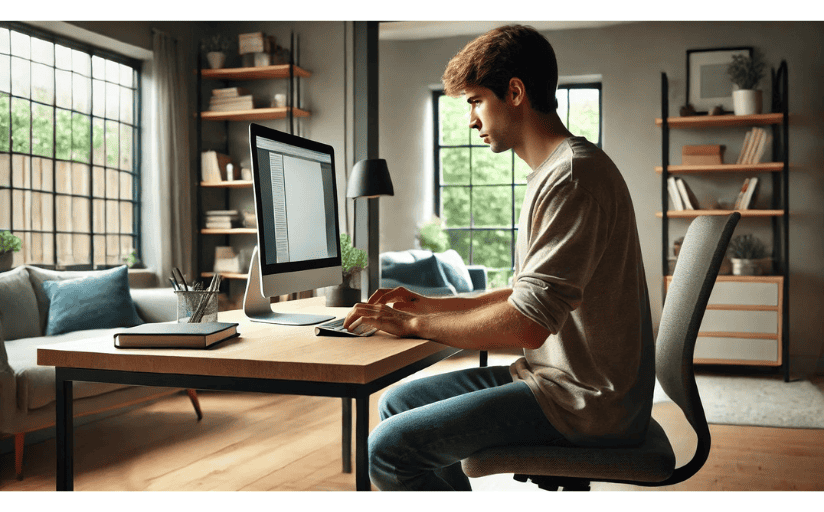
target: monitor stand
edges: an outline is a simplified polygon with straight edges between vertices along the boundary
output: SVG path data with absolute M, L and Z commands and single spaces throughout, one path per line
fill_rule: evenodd
M 243 305 L 245 314 L 251 321 L 295 326 L 316 324 L 334 319 L 336 316 L 298 313 L 279 313 L 272 310 L 270 300 L 262 295 L 261 287 L 259 257 L 258 247 L 255 246 L 251 259 Z

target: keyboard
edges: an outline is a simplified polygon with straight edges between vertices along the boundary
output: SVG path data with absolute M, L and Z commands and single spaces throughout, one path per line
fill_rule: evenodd
M 351 332 L 344 328 L 343 325 L 345 318 L 340 318 L 315 326 L 315 334 L 318 336 L 370 336 L 375 333 L 378 329 L 368 325 L 361 324 Z

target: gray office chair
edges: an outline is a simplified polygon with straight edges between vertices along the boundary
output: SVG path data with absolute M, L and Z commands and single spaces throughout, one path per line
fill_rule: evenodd
M 698 392 L 693 369 L 693 355 L 699 328 L 721 264 L 740 214 L 736 212 L 727 216 L 704 216 L 696 218 L 688 228 L 664 305 L 656 345 L 656 375 L 664 391 L 680 407 L 698 438 L 697 447 L 691 461 L 675 469 L 675 456 L 665 432 L 655 420 L 651 419 L 646 439 L 640 446 L 615 448 L 510 446 L 485 449 L 462 461 L 463 472 L 470 477 L 480 477 L 494 474 L 513 473 L 518 481 L 531 481 L 546 490 L 589 490 L 591 481 L 626 483 L 642 486 L 666 486 L 682 482 L 696 473 L 708 459 L 711 443 L 710 432 Z

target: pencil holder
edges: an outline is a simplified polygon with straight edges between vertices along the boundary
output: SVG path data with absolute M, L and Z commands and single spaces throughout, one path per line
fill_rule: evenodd
M 196 291 L 175 291 L 177 298 L 177 323 L 195 323 L 216 322 L 218 314 L 218 291 L 211 291 L 200 290 Z

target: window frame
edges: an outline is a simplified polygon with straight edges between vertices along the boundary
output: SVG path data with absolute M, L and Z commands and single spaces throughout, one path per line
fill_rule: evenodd
M 132 245 L 138 260 L 142 262 L 141 198 L 142 142 L 141 138 L 142 114 L 141 61 L 118 53 L 19 22 L 9 21 L 0 21 L 0 27 L 17 32 L 88 54 L 90 61 L 96 57 L 127 66 L 133 70 L 133 84 L 129 87 L 118 84 L 118 87 L 126 87 L 132 91 L 132 122 L 109 118 L 104 108 L 102 117 L 94 115 L 94 94 L 89 91 L 89 113 L 70 108 L 58 107 L 56 97 L 51 104 L 34 99 L 31 91 L 28 98 L 15 95 L 11 87 L 4 94 L 8 98 L 10 121 L 8 137 L 8 152 L 2 151 L 9 156 L 9 185 L 0 185 L 0 189 L 9 190 L 9 231 L 18 235 L 22 233 L 51 235 L 53 263 L 24 261 L 23 264 L 33 264 L 45 268 L 65 270 L 85 270 L 110 268 L 122 265 L 122 261 L 115 264 L 105 260 L 101 263 L 95 263 L 95 236 L 104 236 L 104 259 L 112 255 L 106 250 L 109 235 L 118 235 L 118 258 L 122 257 L 119 236 L 132 236 Z M 113 168 L 105 157 L 102 163 L 94 164 L 94 119 L 102 121 L 104 126 L 110 121 L 130 127 L 132 139 L 131 152 L 132 164 L 131 169 L 122 169 L 118 164 Z M 58 110 L 68 112 L 72 117 L 77 114 L 89 117 L 89 162 L 79 162 L 70 158 L 57 158 L 57 116 Z M 52 203 L 52 229 L 16 228 L 13 201 L 14 191 L 47 196 Z M 52 166 L 50 190 L 35 189 L 30 174 L 28 186 L 16 186 L 14 182 L 14 155 L 20 155 L 24 158 L 50 160 Z M 58 197 L 81 198 L 89 201 L 88 231 L 58 229 Z M 119 219 L 121 204 L 128 203 L 132 205 L 131 232 L 122 232 L 119 220 L 117 232 L 112 232 L 104 220 L 102 233 L 95 230 L 95 200 L 103 200 L 104 218 L 107 214 L 106 201 L 116 201 Z M 89 171 L 88 188 L 85 193 L 57 192 L 57 177 L 58 161 L 72 166 L 76 164 L 88 165 Z M 51 109 L 53 132 L 51 154 L 47 156 L 35 154 L 33 140 L 34 110 L 37 105 Z M 60 234 L 89 236 L 89 262 L 80 264 L 60 264 L 58 249 L 58 238 Z M 103 197 L 94 194 L 95 182 L 94 167 L 102 168 L 104 183 L 110 170 L 116 171 L 118 183 L 124 173 L 131 176 L 131 198 L 121 198 L 119 190 L 117 199 L 109 199 L 104 190 Z M 13 139 L 14 130 L 11 123 L 14 99 L 28 101 L 30 108 L 29 147 L 27 152 L 15 151 Z M 57 93 L 57 62 L 52 63 L 55 96 Z M 22 214 L 31 221 L 33 213 L 30 208 Z M 89 73 L 90 84 L 94 81 L 91 67 Z M 113 83 L 104 78 L 103 84 Z M 34 165 L 30 165 L 29 173 L 33 172 Z M 30 56 L 27 60 L 31 63 L 35 61 Z M 13 56 L 9 54 L 9 66 Z M 120 131 L 117 140 L 122 141 Z

